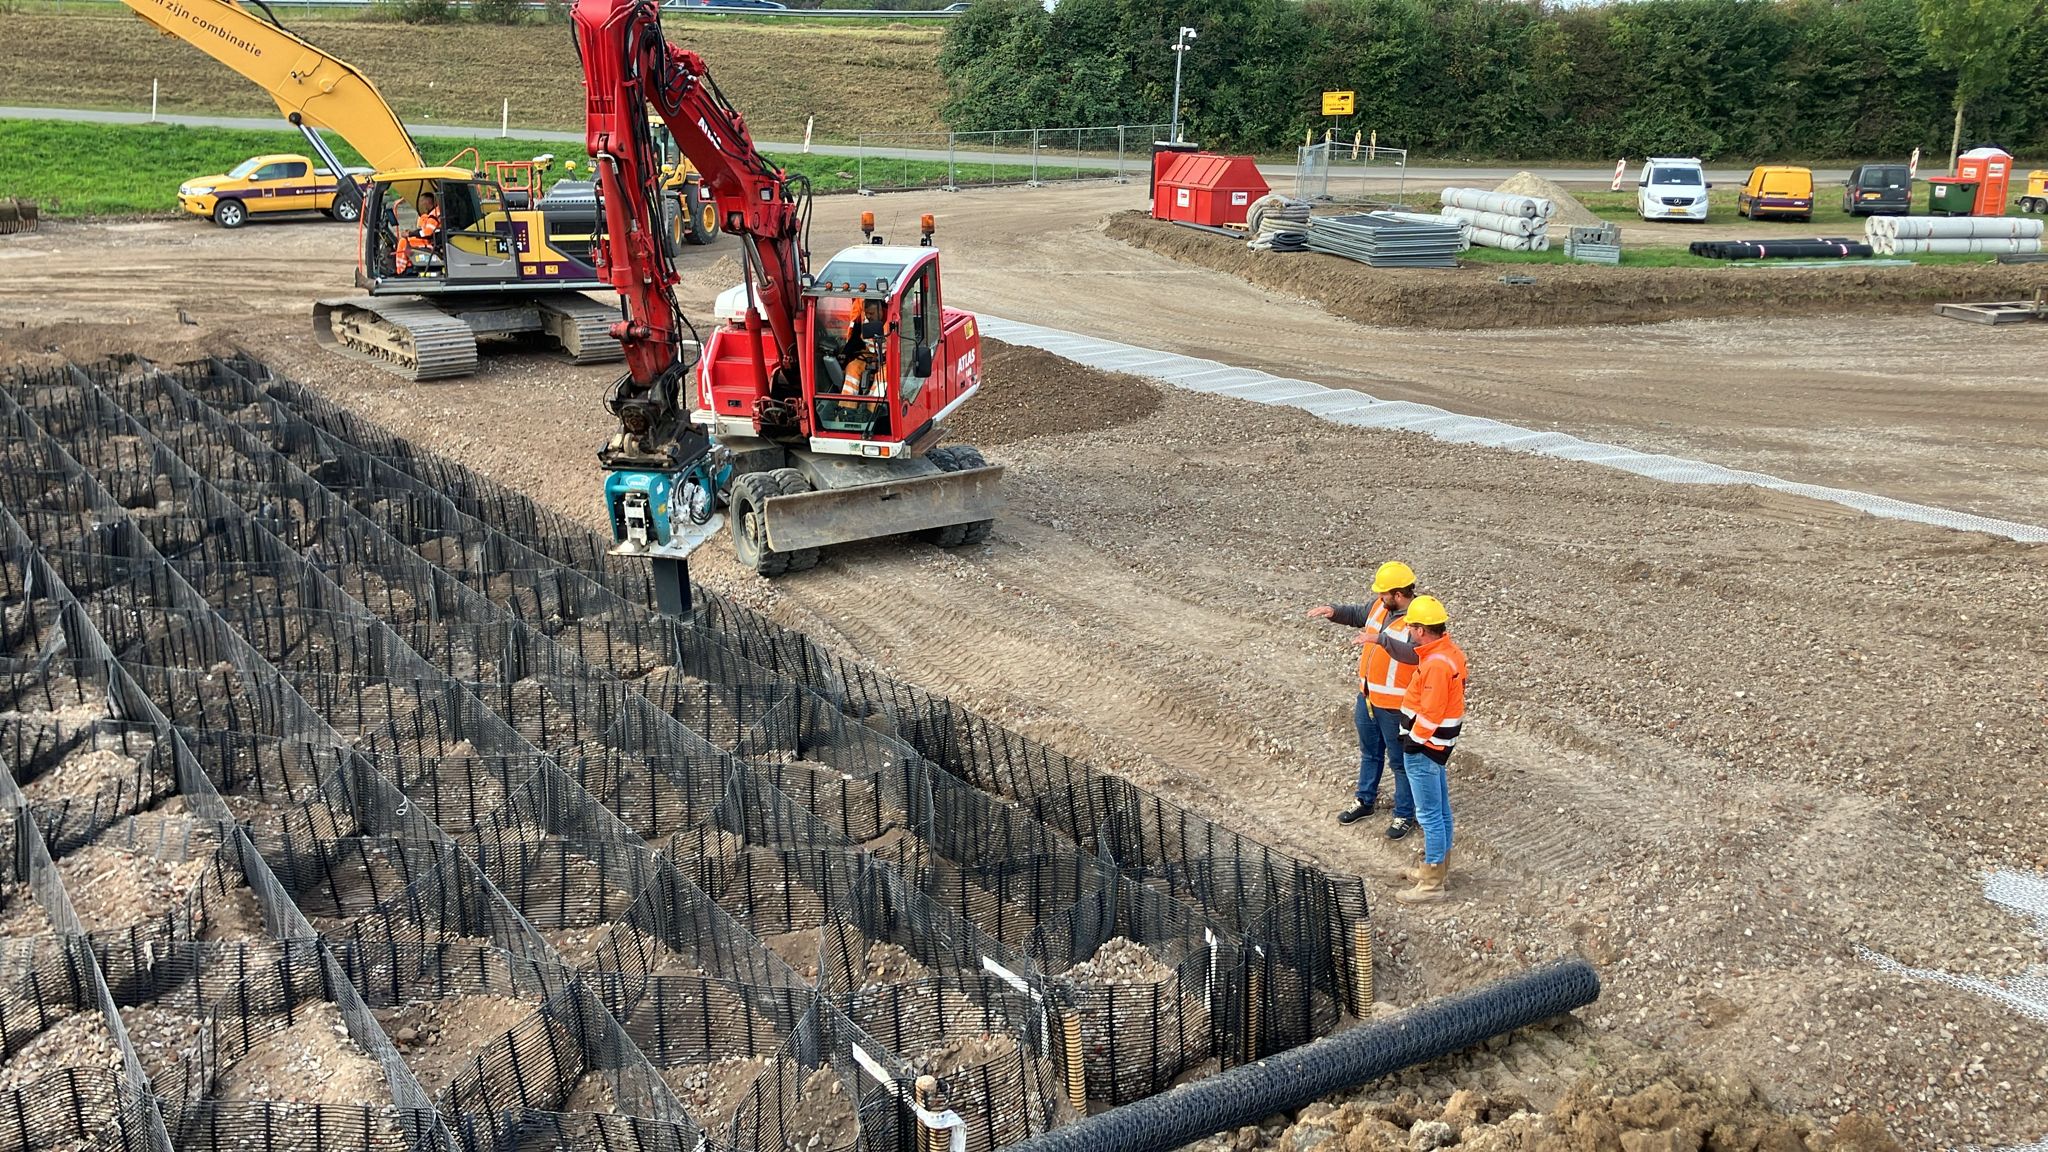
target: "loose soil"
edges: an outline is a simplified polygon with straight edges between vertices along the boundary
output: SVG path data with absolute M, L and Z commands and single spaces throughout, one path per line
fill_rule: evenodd
M 72 755 L 56 768 L 23 785 L 23 793 L 33 801 L 88 800 L 107 788 L 125 785 L 127 798 L 132 801 L 136 796 L 140 770 L 135 759 L 106 748 L 93 748 Z
M 252 942 L 272 939 L 252 889 L 245 884 L 236 884 L 223 891 L 209 887 L 202 892 L 205 927 L 198 937 L 202 940 L 228 942 Z
M 10 1055 L 0 1067 L 0 1096 L 8 1095 L 59 1069 L 77 1069 L 119 1073 L 120 1057 L 104 1020 L 96 1009 L 74 1011 L 46 1029 Z
M 694 557 L 693 576 L 748 605 L 1235 828 L 1372 882 L 1382 999 L 1410 1005 L 1575 948 L 1599 964 L 1607 990 L 1553 1059 L 1501 1061 L 1502 1088 L 1547 1077 L 1559 1097 L 1582 1072 L 1658 1048 L 1705 1083 L 1743 1073 L 1821 1132 L 1869 1114 L 1911 1148 L 2036 1141 L 2048 1110 L 2048 1034 L 1971 993 L 1874 969 L 1856 948 L 1996 980 L 2048 959 L 2027 925 L 1979 898 L 1982 871 L 2048 868 L 2048 796 L 2034 786 L 2048 686 L 2039 550 L 1737 489 L 1672 487 L 1589 466 L 1324 424 L 1288 411 L 1161 389 L 1143 417 L 1071 436 L 1072 405 L 1022 411 L 992 459 L 1006 466 L 1009 505 L 989 545 L 953 554 L 899 541 L 833 550 L 817 570 L 771 584 L 738 572 L 718 541 Z M 962 193 L 939 206 L 950 304 L 1582 435 L 1998 515 L 2048 522 L 2039 448 L 2048 432 L 2048 324 L 1992 329 L 1911 314 L 1698 321 L 1613 328 L 1387 332 L 1106 237 L 1101 213 L 1143 202 L 1129 190 Z M 479 377 L 422 387 L 316 354 L 302 333 L 305 299 L 346 284 L 346 236 L 318 225 L 176 230 L 126 233 L 61 227 L 0 241 L 6 314 L 28 327 L 0 334 L 0 354 L 16 362 L 134 350 L 173 361 L 238 340 L 334 397 L 594 526 L 602 525 L 588 453 L 607 430 L 597 402 L 614 368 L 570 369 L 536 355 L 489 356 Z M 1351 789 L 1351 650 L 1344 631 L 1301 619 L 1309 605 L 1360 599 L 1374 565 L 1403 557 L 1447 600 L 1473 668 L 1470 733 L 1453 761 L 1453 903 L 1416 911 L 1385 898 L 1414 847 L 1331 821 Z M 922 200 L 820 207 L 820 236 L 849 234 L 845 213 L 864 206 L 901 220 Z M 977 398 L 1027 404 L 1037 382 L 1020 366 Z M 692 308 L 728 278 L 705 260 L 686 269 Z M 132 326 L 68 323 L 131 314 Z M 1104 390 L 1152 387 L 1102 376 Z
M 1087 960 L 1075 965 L 1063 975 L 1075 983 L 1119 985 L 1156 984 L 1175 979 L 1175 970 L 1158 960 L 1149 948 L 1119 935 L 1106 942 Z
M 428 1094 L 436 1096 L 472 1066 L 472 1059 L 486 1056 L 489 1045 L 537 1013 L 537 1006 L 513 997 L 476 994 L 373 1010 L 378 1021 Z
M 729 1128 L 735 1114 L 748 1097 L 760 1076 L 775 1064 L 774 1058 L 755 1056 L 661 1069 L 662 1076 L 691 1115 L 714 1139 Z
M 2048 268 L 2041 265 L 1947 265 L 1844 269 L 1712 268 L 1638 268 L 1565 265 L 1507 265 L 1472 261 L 1457 269 L 1387 269 L 1318 253 L 1252 252 L 1242 242 L 1156 220 L 1138 211 L 1111 216 L 1106 235 L 1186 263 L 1237 276 L 1263 288 L 1313 302 L 1335 316 L 1366 325 L 1444 329 L 1516 329 L 1730 317 L 1770 318 L 1849 311 L 1900 311 L 1939 302 L 2024 299 L 2048 281 Z M 1535 278 L 1532 284 L 1505 285 L 1500 277 L 1507 272 Z
M 705 56 L 719 85 L 761 139 L 800 140 L 811 116 L 818 140 L 854 139 L 860 132 L 945 132 L 937 111 L 946 94 L 935 64 L 942 31 L 939 27 L 803 26 L 667 19 L 664 31 L 671 41 Z M 428 33 L 404 24 L 294 19 L 292 30 L 322 50 L 363 69 L 411 129 L 431 136 L 434 125 L 496 125 L 507 96 L 516 127 L 581 130 L 584 94 L 565 25 L 463 26 L 459 35 Z M 0 76 L 0 105 L 144 108 L 151 93 L 134 78 L 160 78 L 159 107 L 166 112 L 276 117 L 276 109 L 258 88 L 180 39 L 150 34 L 129 15 L 14 14 L 12 35 L 39 50 L 19 55 Z
M 801 978 L 814 983 L 818 978 L 820 969 L 820 955 L 824 940 L 823 928 L 811 928 L 760 937 L 762 944 L 791 967 Z
M 178 1066 L 181 1060 L 195 1051 L 203 1025 L 199 1017 L 180 1011 L 145 1005 L 121 1007 L 120 1013 L 131 1044 L 143 1069 L 163 1091 L 163 1078 Z
M 295 1009 L 295 1023 L 261 1040 L 219 1074 L 214 1098 L 225 1101 L 321 1103 L 377 1106 L 391 1099 L 383 1069 L 350 1038 L 338 1007 L 320 1000 Z
M 27 883 L 7 884 L 0 891 L 0 938 L 15 938 L 47 934 L 50 930 L 50 921 Z
M 838 1073 L 829 1063 L 814 1070 L 802 1083 L 795 1105 L 786 1121 L 784 1133 L 786 1146 L 794 1152 L 834 1152 L 851 1147 L 860 1136 L 857 1111 Z
M 170 859 L 95 843 L 62 858 L 56 864 L 82 927 L 88 932 L 117 929 L 144 921 L 163 918 L 182 907 L 211 860 L 205 854 L 179 859 Z

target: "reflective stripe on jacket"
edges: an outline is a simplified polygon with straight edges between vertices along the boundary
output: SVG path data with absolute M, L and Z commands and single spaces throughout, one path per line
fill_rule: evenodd
M 1371 605 L 1364 631 L 1365 646 L 1360 657 L 1358 672 L 1361 692 L 1374 707 L 1393 709 L 1401 707 L 1404 695 L 1414 673 L 1414 667 L 1395 660 L 1376 640 L 1382 632 L 1394 639 L 1404 641 L 1409 639 L 1404 614 L 1390 613 L 1383 599 L 1375 598 Z
M 1415 647 L 1419 663 L 1402 701 L 1401 739 L 1440 763 L 1446 760 L 1461 731 L 1464 713 L 1467 664 L 1463 651 L 1446 635 Z

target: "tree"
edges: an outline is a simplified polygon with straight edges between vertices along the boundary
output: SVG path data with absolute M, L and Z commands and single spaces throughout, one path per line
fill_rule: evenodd
M 1958 156 L 1966 107 L 1996 90 L 2006 82 L 2010 61 L 2021 39 L 2021 31 L 2034 15 L 2039 0 L 1920 0 L 1921 23 L 1929 53 L 1938 63 L 1956 73 L 1953 103 L 1955 117 L 1949 162 L 1952 169 Z

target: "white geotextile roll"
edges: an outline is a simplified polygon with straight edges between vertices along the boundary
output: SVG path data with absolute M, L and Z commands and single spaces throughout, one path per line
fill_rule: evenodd
M 1509 251 L 1546 251 L 1550 247 L 1547 234 L 1530 235 L 1510 234 L 1474 226 L 1471 231 L 1470 242 L 1473 246 L 1492 248 Z
M 2041 238 L 1899 238 L 1888 242 L 1883 254 L 2034 254 L 2044 250 Z
M 1501 194 L 1475 188 L 1446 187 L 1441 194 L 1441 202 L 1446 206 L 1534 219 L 1547 219 L 1555 213 L 1555 205 L 1548 201 L 1530 197 Z
M 1872 217 L 1866 230 L 1877 227 L 1889 234 L 1902 239 L 2037 239 L 2042 237 L 2044 221 L 2038 218 L 1978 217 Z
M 1469 222 L 1474 228 L 1521 236 L 1533 235 L 1543 230 L 1548 222 L 1542 219 L 1516 215 L 1508 215 L 1487 211 L 1454 206 L 1445 208 L 1445 214 Z

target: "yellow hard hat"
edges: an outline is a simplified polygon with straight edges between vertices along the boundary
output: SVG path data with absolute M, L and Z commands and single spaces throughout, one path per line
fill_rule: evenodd
M 1442 626 L 1448 623 L 1448 615 L 1444 605 L 1437 597 L 1427 595 L 1417 597 L 1409 606 L 1406 613 L 1406 622 L 1410 624 L 1429 626 Z
M 1399 561 L 1390 561 L 1382 564 L 1377 570 L 1372 585 L 1372 591 L 1377 594 L 1412 586 L 1416 583 L 1415 575 L 1409 566 Z

